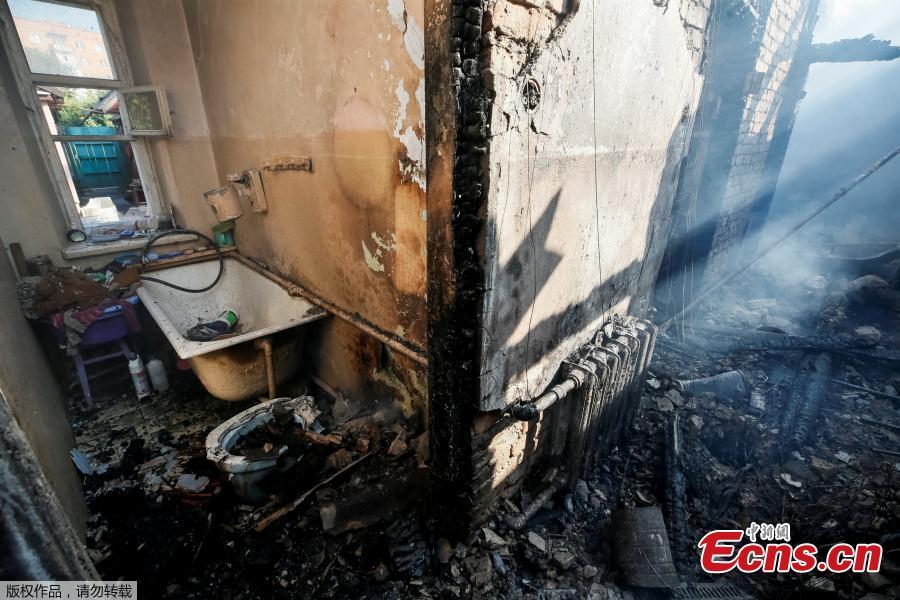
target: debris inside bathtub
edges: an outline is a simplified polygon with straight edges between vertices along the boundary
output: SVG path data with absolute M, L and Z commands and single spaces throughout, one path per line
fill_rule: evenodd
M 209 341 L 213 341 L 233 332 L 238 324 L 239 317 L 233 310 L 225 310 L 213 320 L 206 322 L 200 322 L 186 332 L 186 336 L 187 340 L 204 342 Z

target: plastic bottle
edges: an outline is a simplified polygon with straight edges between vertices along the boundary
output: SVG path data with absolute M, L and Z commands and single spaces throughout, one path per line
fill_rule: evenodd
M 157 358 L 152 358 L 146 365 L 146 370 L 153 388 L 157 392 L 166 392 L 169 388 L 169 383 L 165 367 L 162 361 Z
M 146 372 L 142 361 L 139 355 L 135 355 L 129 361 L 128 366 L 138 399 L 142 399 L 150 395 L 151 391 Z

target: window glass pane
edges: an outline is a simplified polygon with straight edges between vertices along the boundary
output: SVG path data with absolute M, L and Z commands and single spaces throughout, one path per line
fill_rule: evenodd
M 38 0 L 9 0 L 9 5 L 31 72 L 38 73 L 110 79 L 115 78 L 97 13 L 89 9 Z
M 40 86 L 36 88 L 39 104 L 52 134 L 57 135 L 120 135 L 124 133 L 120 111 L 118 94 L 110 90 L 87 88 L 66 88 L 51 86 Z
M 155 91 L 145 91 L 143 92 L 132 92 L 122 93 L 125 103 L 128 118 L 132 131 L 156 131 L 164 129 L 162 117 L 157 95 Z

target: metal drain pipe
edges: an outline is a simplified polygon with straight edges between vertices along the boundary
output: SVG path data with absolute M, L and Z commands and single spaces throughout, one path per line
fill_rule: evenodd
M 276 392 L 276 381 L 272 340 L 269 336 L 256 341 L 256 347 L 262 350 L 264 354 L 264 358 L 266 374 L 269 399 L 273 399 L 277 397 Z
M 565 481 L 561 479 L 556 479 L 549 483 L 534 499 L 527 507 L 523 507 L 523 511 L 515 516 L 511 515 L 506 518 L 508 526 L 517 531 L 523 529 L 527 523 L 538 511 L 549 503 L 557 493 L 563 488 Z

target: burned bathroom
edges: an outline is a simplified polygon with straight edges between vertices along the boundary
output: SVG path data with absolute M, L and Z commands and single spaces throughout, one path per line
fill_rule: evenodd
M 900 223 L 900 9 L 894 0 L 0 0 L 0 241 L 0 449 L 0 595 L 37 598 L 27 583 L 104 582 L 107 594 L 128 583 L 144 598 L 283 598 L 790 599 L 893 600 L 900 598 Z M 841 568 L 725 569 L 707 559 L 706 534 L 724 531 L 762 537 L 762 547 L 809 544 L 820 550 L 878 547 L 876 559 Z

